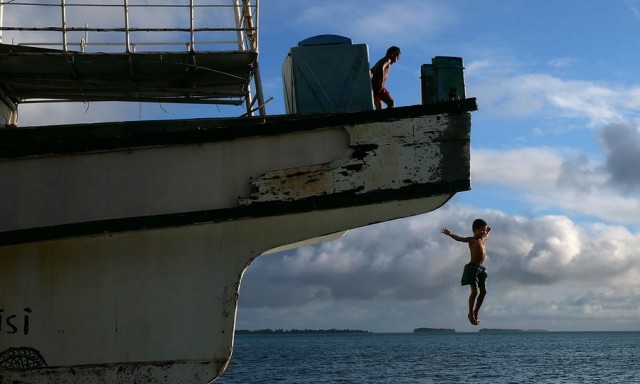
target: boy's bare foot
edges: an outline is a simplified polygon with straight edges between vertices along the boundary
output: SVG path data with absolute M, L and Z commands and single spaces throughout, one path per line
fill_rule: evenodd
M 476 311 L 474 311 L 474 317 L 475 323 L 476 325 L 480 324 L 480 319 L 478 317 L 478 312 Z
M 478 323 L 474 316 L 472 315 L 474 314 L 469 313 L 468 316 L 468 318 L 471 324 L 474 325 L 478 325 Z

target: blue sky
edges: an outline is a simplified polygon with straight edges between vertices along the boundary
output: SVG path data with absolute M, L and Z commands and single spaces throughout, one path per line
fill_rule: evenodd
M 267 107 L 268 114 L 284 113 L 280 71 L 288 50 L 302 40 L 321 33 L 348 36 L 356 43 L 368 43 L 371 63 L 383 55 L 389 45 L 401 46 L 402 58 L 393 66 L 387 86 L 400 106 L 420 103 L 420 66 L 435 56 L 460 56 L 464 59 L 467 96 L 478 99 L 479 110 L 472 114 L 472 190 L 455 196 L 444 208 L 428 214 L 351 231 L 337 241 L 255 259 L 243 277 L 237 328 L 347 328 L 401 332 L 418 327 L 445 327 L 465 331 L 477 330 L 466 321 L 468 288 L 458 285 L 461 271 L 468 258 L 466 247 L 441 235 L 438 230 L 445 225 L 460 236 L 469 234 L 472 219 L 483 216 L 494 232 L 488 243 L 489 292 L 481 313 L 482 328 L 540 328 L 554 330 L 640 330 L 640 171 L 640 134 L 639 123 L 640 97 L 640 1 L 552 0 L 349 1 L 263 0 L 261 4 L 260 60 L 266 97 L 275 98 Z M 21 109 L 21 123 L 26 125 L 64 122 L 68 118 L 100 121 L 116 112 L 119 119 L 146 119 L 236 115 L 243 113 L 209 106 L 192 107 L 168 105 L 91 105 L 56 107 L 46 105 Z

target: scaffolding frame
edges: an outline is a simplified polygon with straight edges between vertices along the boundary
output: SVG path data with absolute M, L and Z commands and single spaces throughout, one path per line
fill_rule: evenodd
M 11 103 L 66 101 L 130 101 L 246 105 L 246 115 L 258 111 L 265 116 L 264 101 L 258 59 L 259 0 L 165 0 L 161 3 L 150 0 L 0 0 L 0 97 Z M 167 17 L 187 13 L 188 25 L 166 26 L 140 25 L 140 18 L 132 23 L 132 12 L 148 14 L 152 12 Z M 12 16 L 26 9 L 44 10 L 51 16 L 58 14 L 57 20 L 46 20 L 44 25 L 5 25 L 6 20 L 15 20 Z M 101 12 L 106 13 L 115 11 L 122 16 L 117 25 L 94 26 L 77 21 L 78 16 Z M 220 12 L 231 25 L 222 25 L 221 19 L 205 18 L 207 12 Z M 10 44 L 4 42 L 7 31 L 20 37 L 19 43 L 14 36 Z M 27 86 L 29 82 L 43 86 Z

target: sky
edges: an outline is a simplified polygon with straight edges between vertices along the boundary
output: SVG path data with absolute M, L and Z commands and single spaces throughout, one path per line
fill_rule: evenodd
M 430 213 L 353 230 L 337 240 L 277 254 L 260 256 L 250 265 L 241 282 L 237 329 L 347 328 L 383 332 L 409 332 L 418 327 L 451 328 L 467 333 L 482 328 L 544 329 L 558 331 L 640 330 L 640 147 L 640 0 L 551 0 L 400 0 L 396 1 L 314 0 L 262 0 L 260 12 L 260 61 L 265 98 L 274 97 L 267 107 L 267 114 L 284 114 L 281 67 L 288 50 L 300 41 L 319 34 L 346 35 L 356 44 L 368 44 L 371 63 L 382 57 L 389 46 L 398 45 L 403 53 L 392 67 L 387 86 L 399 106 L 420 104 L 420 66 L 435 56 L 458 56 L 464 58 L 466 95 L 477 98 L 479 109 L 472 113 L 471 162 L 472 190 L 456 194 L 444 207 Z M 208 105 L 87 104 L 23 106 L 18 124 L 29 125 L 100 121 L 115 117 L 126 120 L 239 115 L 243 113 Z M 468 260 L 468 247 L 440 234 L 442 226 L 461 236 L 471 236 L 471 221 L 483 217 L 493 229 L 487 244 L 488 293 L 480 314 L 481 326 L 470 325 L 466 318 L 469 288 L 460 286 L 461 269 Z

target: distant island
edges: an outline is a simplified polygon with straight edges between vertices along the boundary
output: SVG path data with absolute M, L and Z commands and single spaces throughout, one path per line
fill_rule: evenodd
M 365 333 L 369 333 L 371 332 L 363 330 L 345 329 L 292 329 L 288 330 L 278 329 L 260 329 L 258 330 L 236 330 L 235 333 L 238 334 L 344 334 Z
M 547 330 L 537 329 L 524 330 L 522 329 L 516 329 L 488 328 L 484 328 L 479 330 L 480 333 L 531 333 L 548 332 Z
M 416 328 L 412 331 L 415 333 L 456 333 L 455 329 L 441 328 Z

